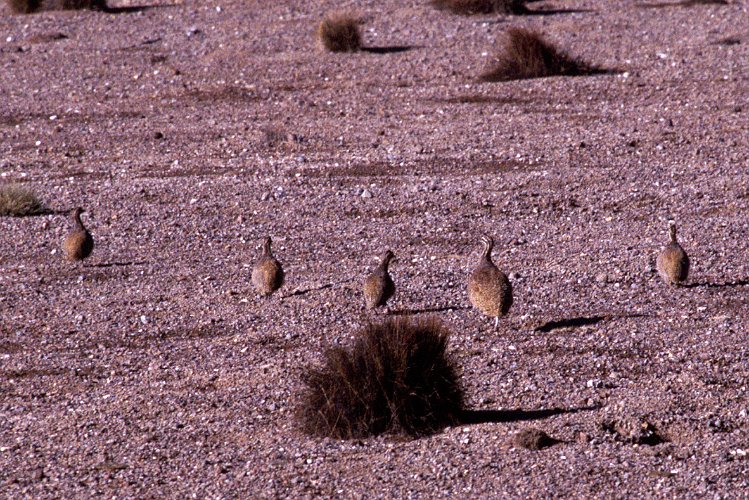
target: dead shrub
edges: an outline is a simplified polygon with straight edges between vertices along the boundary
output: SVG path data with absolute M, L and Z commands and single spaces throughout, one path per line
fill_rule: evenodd
M 494 82 L 554 76 L 572 76 L 592 73 L 598 71 L 591 66 L 564 53 L 545 40 L 540 34 L 520 28 L 511 28 L 506 33 L 501 47 L 490 69 L 480 76 L 480 80 L 486 82 Z
M 106 10 L 106 0 L 7 0 L 8 5 L 14 13 L 22 13 L 26 14 L 44 11 L 69 10 L 98 9 Z
M 458 422 L 463 406 L 464 397 L 455 365 L 446 353 L 449 333 L 437 320 L 398 318 L 379 323 L 371 323 L 362 329 L 349 349 L 334 347 L 325 352 L 323 366 L 319 368 L 310 367 L 306 370 L 303 380 L 305 385 L 297 415 L 302 428 L 307 434 L 348 439 L 379 435 L 387 432 L 415 437 L 434 433 L 447 426 Z
M 527 0 L 432 0 L 431 4 L 438 9 L 443 10 L 448 10 L 453 13 L 463 15 L 486 14 L 523 14 L 529 12 L 525 5 Z
M 328 50 L 334 52 L 353 52 L 361 49 L 361 38 L 359 30 L 359 23 L 357 19 L 349 15 L 337 13 L 329 15 L 323 19 L 319 25 L 317 31 L 318 38 L 324 47 Z
M 42 214 L 47 212 L 47 210 L 41 201 L 33 191 L 20 185 L 10 184 L 0 187 L 0 216 L 29 216 Z

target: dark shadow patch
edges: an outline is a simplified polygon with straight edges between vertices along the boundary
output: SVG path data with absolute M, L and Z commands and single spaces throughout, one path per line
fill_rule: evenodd
M 585 407 L 563 408 L 557 408 L 534 410 L 467 410 L 462 413 L 460 417 L 460 424 L 467 425 L 489 423 L 505 423 L 538 420 L 564 414 L 573 414 L 586 411 L 593 411 L 599 409 L 601 406 L 589 406 Z
M 287 294 L 281 296 L 282 299 L 289 298 L 294 296 L 298 296 L 307 294 L 311 292 L 318 291 L 333 287 L 334 283 L 326 283 L 324 284 L 307 288 L 298 288 L 294 290 Z
M 52 32 L 48 33 L 44 33 L 33 35 L 26 40 L 32 44 L 49 43 L 68 39 L 69 37 L 65 34 L 61 32 Z
M 0 377 L 4 378 L 8 380 L 52 376 L 58 376 L 64 374 L 65 370 L 55 369 L 19 369 L 17 370 L 7 370 L 0 372 Z
M 733 46 L 741 44 L 741 39 L 738 37 L 727 37 L 720 39 L 713 43 L 715 44 L 725 46 Z
M 677 2 L 669 2 L 647 3 L 641 3 L 636 6 L 640 8 L 658 8 L 681 7 L 692 7 L 704 5 L 715 5 L 726 6 L 731 4 L 726 0 L 684 0 Z
M 376 54 L 385 54 L 400 53 L 410 51 L 414 49 L 419 48 L 418 46 L 383 46 L 379 47 L 363 47 L 360 49 L 362 52 L 366 52 Z
M 101 11 L 108 14 L 115 14 L 113 15 L 122 14 L 139 13 L 157 9 L 177 7 L 180 4 L 169 4 L 159 5 L 156 4 L 152 5 L 130 6 L 109 7 L 105 7 L 101 8 Z
M 543 16 L 562 15 L 566 14 L 587 13 L 596 12 L 595 10 L 589 9 L 541 9 L 537 10 L 527 9 L 523 15 L 530 16 Z
M 544 333 L 563 328 L 573 328 L 596 324 L 610 318 L 609 316 L 591 316 L 589 317 L 578 317 L 549 321 L 535 328 L 535 331 Z
M 98 268 L 121 267 L 136 265 L 144 265 L 148 263 L 148 261 L 125 261 L 121 262 L 110 262 L 100 263 L 88 265 L 85 267 Z
M 441 306 L 429 308 L 404 309 L 394 310 L 389 311 L 387 315 L 398 316 L 405 316 L 429 313 L 442 312 L 460 310 L 467 310 L 471 308 L 464 306 L 449 306 Z
M 720 283 L 706 282 L 699 282 L 684 284 L 679 285 L 679 287 L 688 289 L 693 288 L 727 288 L 740 287 L 749 285 L 749 279 L 742 279 L 740 280 Z
M 430 99 L 430 101 L 438 103 L 455 104 L 499 104 L 503 105 L 514 104 L 531 104 L 530 100 L 504 96 L 496 96 L 477 94 L 467 94 L 469 95 L 464 95 L 442 98 Z

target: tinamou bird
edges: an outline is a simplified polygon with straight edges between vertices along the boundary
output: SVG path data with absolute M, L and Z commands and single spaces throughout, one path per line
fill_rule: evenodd
M 507 314 L 513 302 L 512 286 L 507 276 L 496 267 L 491 258 L 494 241 L 490 236 L 484 236 L 480 239 L 484 247 L 478 264 L 471 274 L 468 283 L 468 293 L 469 299 L 474 308 L 486 315 L 495 318 L 494 329 L 498 326 L 499 317 Z
M 656 261 L 656 266 L 659 274 L 664 281 L 669 284 L 681 284 L 687 280 L 690 264 L 689 258 L 684 250 L 677 241 L 676 231 L 677 232 L 675 221 L 669 221 L 670 242 L 659 254 Z
M 387 250 L 382 257 L 380 264 L 372 273 L 367 276 L 363 283 L 363 292 L 367 309 L 376 309 L 374 308 L 385 306 L 387 302 L 395 293 L 395 285 L 388 271 L 389 264 L 394 257 L 393 251 Z
M 253 267 L 251 280 L 258 293 L 263 296 L 269 296 L 283 285 L 284 279 L 284 273 L 281 265 L 277 259 L 272 255 L 271 246 L 272 241 L 270 237 L 267 237 L 264 242 L 261 255 Z
M 72 218 L 75 224 L 75 228 L 68 234 L 63 243 L 63 250 L 66 257 L 70 260 L 77 261 L 81 261 L 86 258 L 91 254 L 94 247 L 94 241 L 91 234 L 84 226 L 81 219 L 81 214 L 85 211 L 79 207 L 72 211 Z

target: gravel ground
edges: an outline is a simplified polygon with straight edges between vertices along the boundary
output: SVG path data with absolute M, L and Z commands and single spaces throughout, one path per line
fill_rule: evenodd
M 80 206 L 97 245 L 91 258 L 79 265 L 63 260 L 60 245 L 71 224 L 62 214 L 0 219 L 0 497 L 162 496 L 521 497 L 575 496 L 744 497 L 749 486 L 749 308 L 749 202 L 748 143 L 749 8 L 744 0 L 717 5 L 647 7 L 629 0 L 534 1 L 531 8 L 560 11 L 546 15 L 460 17 L 432 9 L 425 1 L 191 1 L 122 13 L 68 12 L 0 16 L 0 180 L 34 187 L 54 211 Z M 428 438 L 405 440 L 390 436 L 352 442 L 308 438 L 292 419 L 302 366 L 320 361 L 324 346 L 348 342 L 367 317 L 358 286 L 386 247 L 395 251 L 393 314 L 437 314 L 453 332 L 450 350 L 460 365 L 469 407 L 486 412 L 482 423 L 454 427 Z M 477 84 L 503 31 L 512 26 L 535 28 L 569 52 L 616 74 Z M 465 286 L 484 232 L 496 237 L 495 261 L 512 279 L 516 303 L 495 333 L 492 321 L 469 308 Z M 325 12 L 352 9 L 362 18 L 364 43 L 380 51 L 335 55 L 318 50 L 312 32 Z M 661 284 L 654 269 L 656 253 L 666 244 L 668 218 L 674 218 L 693 266 L 687 288 Z M 250 269 L 260 241 L 269 234 L 288 276 L 282 295 L 260 300 L 250 286 Z M 532 426 L 559 442 L 535 452 L 517 445 L 516 434 Z

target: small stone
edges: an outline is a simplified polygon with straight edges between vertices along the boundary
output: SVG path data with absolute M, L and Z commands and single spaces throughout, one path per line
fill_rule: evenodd
M 608 282 L 608 276 L 607 274 L 602 272 L 603 273 L 598 273 L 595 277 L 595 281 L 599 283 L 604 283 Z
M 164 138 L 164 134 L 162 132 L 158 131 L 154 133 L 154 139 L 159 140 L 163 139 Z
M 369 190 L 365 189 L 361 194 L 361 197 L 367 199 L 372 198 L 373 196 L 371 192 Z

